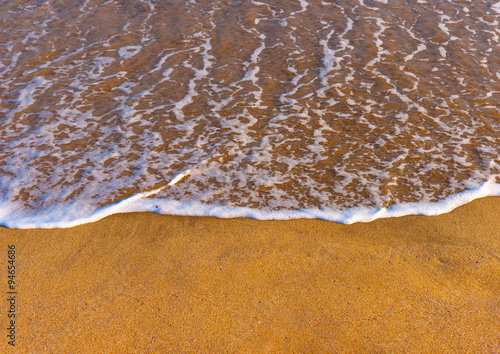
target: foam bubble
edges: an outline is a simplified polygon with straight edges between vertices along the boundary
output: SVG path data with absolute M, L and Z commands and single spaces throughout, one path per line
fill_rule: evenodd
M 127 46 L 125 47 L 121 47 L 118 51 L 119 54 L 121 58 L 127 59 L 139 53 L 142 47 L 140 46 Z

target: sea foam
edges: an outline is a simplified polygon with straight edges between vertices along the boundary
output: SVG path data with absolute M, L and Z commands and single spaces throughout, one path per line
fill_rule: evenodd
M 222 205 L 209 205 L 197 202 L 186 202 L 150 197 L 160 190 L 139 193 L 110 205 L 85 213 L 74 204 L 55 208 L 39 213 L 35 212 L 31 215 L 26 215 L 25 211 L 13 208 L 12 204 L 4 201 L 0 202 L 0 225 L 5 227 L 21 229 L 44 228 L 67 228 L 97 221 L 114 214 L 140 212 L 152 212 L 158 214 L 184 216 L 208 216 L 222 218 L 248 218 L 260 220 L 318 219 L 344 224 L 351 224 L 359 222 L 369 222 L 382 218 L 400 217 L 410 215 L 432 216 L 447 213 L 476 199 L 491 196 L 500 196 L 500 184 L 486 182 L 476 187 L 448 197 L 437 202 L 403 203 L 393 205 L 387 208 L 376 208 L 358 207 L 340 211 L 314 208 L 289 211 L 266 211 L 254 208 L 240 207 L 230 207 Z M 171 184 L 172 185 L 185 177 L 187 172 L 175 177 Z
M 10 227 L 65 227 L 96 220 L 112 213 L 146 211 L 164 214 L 272 219 L 315 218 L 346 223 L 410 214 L 432 215 L 446 212 L 475 198 L 497 194 L 500 181 L 500 142 L 499 1 L 478 0 L 466 8 L 463 2 L 384 0 L 335 1 L 301 0 L 281 2 L 179 1 L 161 5 L 155 1 L 105 1 L 102 6 L 90 1 L 55 7 L 51 1 L 30 2 L 14 0 L 0 2 L 0 13 L 7 13 L 0 25 L 0 223 Z

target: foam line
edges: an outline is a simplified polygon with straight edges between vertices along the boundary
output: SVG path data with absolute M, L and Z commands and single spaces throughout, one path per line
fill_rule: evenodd
M 392 205 L 388 208 L 371 208 L 361 207 L 344 210 L 312 209 L 306 209 L 287 211 L 268 211 L 244 207 L 232 207 L 221 205 L 211 205 L 198 202 L 181 202 L 169 199 L 147 198 L 177 183 L 189 174 L 188 170 L 176 176 L 167 186 L 150 191 L 136 194 L 113 204 L 103 207 L 84 215 L 75 215 L 78 208 L 72 204 L 61 209 L 57 208 L 33 215 L 20 215 L 16 209 L 6 202 L 0 203 L 0 225 L 10 228 L 22 229 L 39 228 L 66 228 L 97 221 L 113 214 L 137 212 L 153 212 L 158 214 L 188 216 L 209 216 L 221 218 L 249 218 L 261 220 L 319 219 L 344 224 L 350 224 L 358 222 L 370 222 L 377 219 L 384 218 L 399 217 L 409 215 L 422 215 L 427 216 L 445 214 L 476 199 L 489 196 L 500 196 L 500 184 L 486 182 L 476 187 L 448 197 L 438 202 L 404 203 Z

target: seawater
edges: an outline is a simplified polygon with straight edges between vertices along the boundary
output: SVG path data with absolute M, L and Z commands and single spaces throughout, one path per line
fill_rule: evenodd
M 64 227 L 92 221 L 117 212 L 150 211 L 164 214 L 248 217 L 263 219 L 318 218 L 346 223 L 410 214 L 440 214 L 484 195 L 500 195 L 500 2 L 493 0 L 260 0 L 187 0 L 183 1 L 143 0 L 48 0 L 44 1 L 0 0 L 0 224 L 9 227 Z

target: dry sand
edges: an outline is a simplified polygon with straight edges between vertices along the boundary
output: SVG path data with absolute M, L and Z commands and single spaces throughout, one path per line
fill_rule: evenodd
M 7 300 L 2 301 L 0 351 L 27 353 L 89 353 L 246 352 L 250 353 L 269 352 L 443 353 L 500 353 L 500 198 L 486 198 L 462 207 L 448 214 L 434 217 L 414 216 L 379 220 L 366 224 L 343 225 L 316 220 L 270 221 L 162 216 L 148 213 L 114 215 L 98 222 L 68 229 L 42 230 L 16 230 L 0 228 L 1 289 L 7 299 L 7 246 L 16 246 L 16 346 L 14 350 L 7 343 Z

